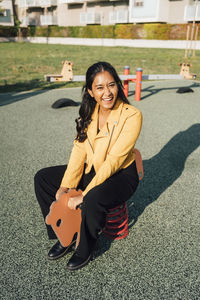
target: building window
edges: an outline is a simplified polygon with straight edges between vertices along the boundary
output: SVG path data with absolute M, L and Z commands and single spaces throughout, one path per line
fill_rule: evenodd
M 1 12 L 0 10 L 0 16 L 2 17 L 6 17 L 7 15 L 7 11 L 6 10 L 2 10 Z
M 0 22 L 6 23 L 10 23 L 11 21 L 11 13 L 9 9 L 5 9 L 1 11 L 0 16 Z
M 140 6 L 140 7 L 144 5 L 144 0 L 134 0 L 134 6 L 136 7 Z

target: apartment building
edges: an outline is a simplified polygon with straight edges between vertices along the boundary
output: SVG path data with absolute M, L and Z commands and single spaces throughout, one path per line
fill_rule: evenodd
M 0 2 L 0 6 L 1 10 L 0 13 L 0 25 L 6 25 L 8 26 L 13 25 L 13 18 L 12 13 L 13 9 L 12 8 L 12 4 L 11 0 L 2 0 L 4 1 Z
M 36 25 L 81 26 L 91 24 L 95 24 L 108 25 L 120 23 L 151 23 L 155 22 L 166 23 L 187 23 L 193 21 L 195 15 L 196 21 L 200 21 L 200 0 L 199 0 L 197 5 L 195 0 L 15 0 L 17 5 L 19 18 L 22 22 L 21 26 Z M 11 0 L 4 0 L 3 3 L 6 3 L 7 7 Z M 8 11 L 6 16 L 9 16 Z
M 187 23 L 193 21 L 195 13 L 197 13 L 196 17 L 196 21 L 200 21 L 200 1 L 198 4 L 196 9 L 196 0 L 130 0 L 129 11 L 129 23 L 150 23 L 155 22 L 176 24 Z

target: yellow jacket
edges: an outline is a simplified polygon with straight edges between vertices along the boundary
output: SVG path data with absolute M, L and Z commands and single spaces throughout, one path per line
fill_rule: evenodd
M 92 120 L 87 129 L 87 138 L 82 144 L 75 139 L 69 162 L 61 183 L 61 187 L 76 188 L 82 176 L 85 162 L 86 162 L 86 173 L 89 173 L 93 164 L 96 174 L 83 193 L 83 196 L 94 187 L 102 183 L 120 169 L 128 167 L 135 159 L 134 146 L 138 137 L 139 136 L 142 124 L 142 115 L 140 111 L 131 105 L 125 103 L 118 99 L 105 124 L 98 134 L 97 133 L 99 104 L 96 104 L 95 109 L 92 115 Z

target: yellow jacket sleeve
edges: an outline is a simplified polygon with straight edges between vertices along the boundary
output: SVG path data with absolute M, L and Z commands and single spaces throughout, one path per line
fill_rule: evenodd
M 140 111 L 137 111 L 135 114 L 128 117 L 124 124 L 123 128 L 117 140 L 111 149 L 109 153 L 108 153 L 104 162 L 96 173 L 96 174 L 83 193 L 84 196 L 94 187 L 104 182 L 108 178 L 118 171 L 128 156 L 130 151 L 132 151 L 139 135 L 141 130 L 142 122 L 142 115 Z
M 75 139 L 74 143 L 67 168 L 64 175 L 60 186 L 63 187 L 72 188 L 76 188 L 80 180 L 83 173 L 85 158 L 86 160 L 86 153 L 84 145 L 84 141 L 83 143 L 81 143 L 76 140 Z

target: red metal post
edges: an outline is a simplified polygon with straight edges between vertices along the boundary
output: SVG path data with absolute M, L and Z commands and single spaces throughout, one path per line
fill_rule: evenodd
M 124 80 L 124 93 L 126 97 L 128 97 L 129 87 L 129 81 L 128 80 Z M 124 69 L 124 75 L 129 75 L 130 73 L 130 67 L 129 66 L 125 66 Z
M 136 71 L 136 79 L 135 94 L 135 101 L 140 101 L 141 99 L 141 94 L 142 78 L 142 70 L 143 72 L 142 68 L 137 68 Z

